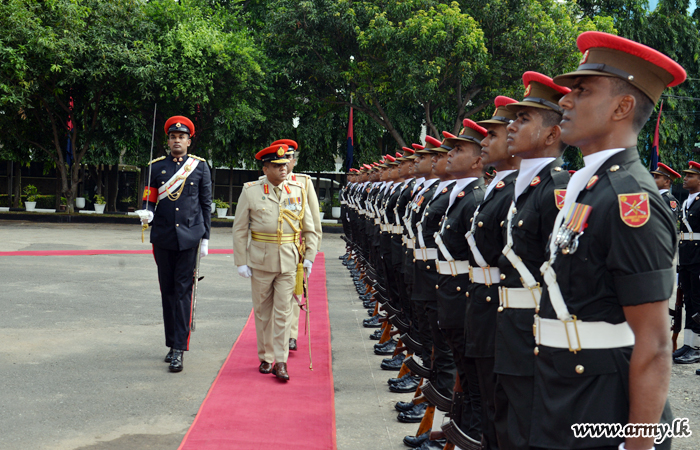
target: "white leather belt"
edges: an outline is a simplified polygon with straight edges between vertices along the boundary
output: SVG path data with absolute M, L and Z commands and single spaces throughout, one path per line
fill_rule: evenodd
M 472 283 L 476 283 L 483 284 L 488 286 L 500 283 L 500 272 L 499 268 L 495 267 L 480 267 L 472 267 L 470 271 L 470 278 Z
M 696 233 L 692 232 L 688 233 L 689 232 L 683 232 L 681 233 L 680 234 L 680 240 L 696 240 L 696 239 L 700 240 L 700 233 Z M 699 234 L 696 237 L 695 234 Z
M 347 202 L 343 200 L 340 201 L 341 205 L 347 205 Z
M 374 224 L 377 225 L 381 225 L 380 219 L 376 218 L 374 220 Z
M 414 251 L 414 257 L 417 261 L 419 259 L 424 261 L 431 260 L 436 260 L 438 256 L 437 248 L 415 248 Z
M 380 223 L 380 230 L 383 232 L 388 232 L 388 226 L 386 224 Z
M 635 345 L 635 336 L 627 322 L 612 324 L 605 322 L 585 322 L 578 320 L 573 315 L 571 320 L 563 321 L 556 319 L 546 319 L 535 316 L 535 337 L 537 345 L 542 345 L 554 348 L 567 348 L 573 352 L 585 349 L 605 349 L 631 346 Z
M 411 238 L 407 238 L 406 243 L 407 248 L 410 249 L 414 249 L 414 242 Z
M 402 225 L 393 225 L 392 228 L 392 232 L 395 234 L 403 234 L 403 232 L 404 230 Z
M 444 275 L 450 275 L 455 276 L 461 274 L 466 274 L 470 272 L 470 265 L 469 261 L 441 261 L 437 260 L 436 265 L 438 273 Z
M 541 295 L 541 290 L 538 285 L 537 287 L 531 290 L 527 288 L 515 288 L 499 287 L 499 300 L 501 308 L 528 309 L 534 309 L 539 307 Z

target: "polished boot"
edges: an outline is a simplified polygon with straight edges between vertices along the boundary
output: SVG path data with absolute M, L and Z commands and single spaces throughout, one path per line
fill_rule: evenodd
M 181 372 L 183 369 L 183 360 L 184 352 L 183 350 L 173 349 L 173 351 L 170 363 L 169 370 L 172 372 Z
M 428 431 L 418 436 L 405 436 L 403 440 L 404 444 L 409 447 L 414 448 L 420 447 L 423 443 L 427 441 L 429 437 L 430 431 Z
M 384 330 L 378 329 L 374 331 L 374 333 L 369 336 L 369 339 L 372 340 L 380 340 Z
M 691 347 L 687 345 L 683 345 L 683 346 L 674 351 L 672 355 L 674 359 L 681 356 L 691 349 Z
M 412 373 L 406 373 L 406 374 L 399 378 L 391 378 L 386 381 L 390 385 L 395 385 L 399 383 L 401 383 L 412 377 Z
M 171 347 L 170 350 L 167 354 L 164 359 L 164 362 L 169 363 L 171 362 L 173 353 L 173 349 Z
M 373 352 L 377 355 L 389 355 L 393 354 L 396 348 L 396 341 L 391 340 L 386 343 L 388 344 L 380 347 L 376 347 Z
M 293 338 L 290 338 L 289 341 L 289 350 L 292 351 L 297 351 L 297 340 Z
M 420 378 L 411 376 L 411 377 L 403 381 L 389 386 L 389 390 L 396 393 L 405 393 L 414 392 L 418 386 L 420 382 Z
M 383 360 L 380 366 L 382 370 L 394 370 L 396 371 L 401 370 L 405 356 L 402 352 L 401 354 L 396 355 L 392 358 L 390 358 Z
M 426 440 L 419 448 L 418 446 L 418 450 L 443 450 L 444 447 L 446 443 L 446 440 Z
M 700 349 L 691 348 L 679 357 L 674 357 L 673 360 L 676 364 L 691 364 L 700 362 Z
M 284 381 L 288 381 L 289 380 L 289 376 L 287 370 L 287 364 L 285 363 L 276 363 L 273 369 L 272 368 L 272 373 L 279 379 Z
M 259 372 L 264 374 L 268 374 L 272 372 L 273 365 L 270 363 L 263 361 L 260 364 L 259 368 Z
M 427 402 L 424 402 L 414 406 L 411 410 L 399 413 L 397 417 L 397 421 L 404 423 L 421 423 L 422 419 L 425 414 L 427 406 L 428 406 Z

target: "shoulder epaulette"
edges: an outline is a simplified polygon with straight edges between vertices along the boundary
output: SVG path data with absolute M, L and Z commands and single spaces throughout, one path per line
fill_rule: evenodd
M 158 161 L 162 160 L 166 158 L 165 156 L 161 156 L 161 157 L 154 159 L 148 163 L 148 165 L 152 164 Z
M 189 157 L 196 159 L 200 161 L 206 162 L 207 161 L 203 158 L 199 157 L 195 155 L 189 154 Z
M 258 181 L 253 181 L 245 183 L 244 186 L 245 188 L 249 188 L 253 186 L 257 185 L 261 183 L 261 180 L 256 180 Z
M 567 170 L 563 170 L 561 167 L 557 166 L 550 170 L 550 174 L 554 182 L 555 186 L 564 185 L 565 187 L 568 183 L 570 178 L 570 174 Z

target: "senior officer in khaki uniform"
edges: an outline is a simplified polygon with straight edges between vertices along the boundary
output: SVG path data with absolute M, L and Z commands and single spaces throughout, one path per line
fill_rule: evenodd
M 287 180 L 300 183 L 304 188 L 307 194 L 308 208 L 306 213 L 312 216 L 317 239 L 317 249 L 320 249 L 322 237 L 322 226 L 321 222 L 318 198 L 310 176 L 305 174 L 292 173 L 297 161 L 298 143 L 289 139 L 282 139 L 272 142 L 272 146 L 280 144 L 288 145 L 289 148 L 285 156 L 290 161 L 287 165 Z M 300 307 L 294 306 L 289 343 L 289 350 L 297 351 L 297 343 L 299 323 Z
M 245 184 L 238 201 L 233 229 L 235 263 L 238 267 L 238 274 L 246 278 L 252 277 L 251 285 L 257 337 L 258 355 L 260 361 L 259 372 L 272 373 L 285 382 L 289 379 L 287 364 L 293 302 L 292 298 L 297 278 L 298 263 L 303 259 L 303 268 L 310 274 L 317 249 L 317 239 L 312 216 L 308 211 L 308 204 L 306 191 L 301 184 L 286 179 L 288 159 L 284 156 L 289 146 L 282 144 L 269 147 L 258 153 L 255 158 L 262 161 L 265 178 Z

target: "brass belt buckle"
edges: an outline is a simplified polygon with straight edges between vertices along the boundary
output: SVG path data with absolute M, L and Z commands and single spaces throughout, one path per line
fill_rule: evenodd
M 451 273 L 453 277 L 457 275 L 458 273 L 456 263 L 454 260 L 449 260 L 448 263 L 450 270 Z
M 541 298 L 541 290 L 540 283 L 537 283 L 537 285 L 531 288 L 526 286 L 526 287 L 529 291 L 532 297 L 535 307 L 537 314 L 539 311 L 539 298 Z M 535 294 L 535 290 L 537 291 L 537 295 Z
M 481 267 L 482 271 L 484 275 L 484 284 L 488 287 L 489 287 L 493 284 L 491 275 L 490 266 L 488 266 L 485 268 Z M 488 280 L 487 282 L 487 277 L 486 275 L 488 272 Z
M 572 314 L 571 319 L 563 321 L 565 328 L 569 350 L 575 354 L 581 350 L 580 338 L 579 335 L 576 322 L 578 318 Z M 577 348 L 572 348 L 571 342 L 571 338 L 569 332 L 567 324 L 569 323 L 573 323 L 574 327 L 575 334 L 577 346 Z

